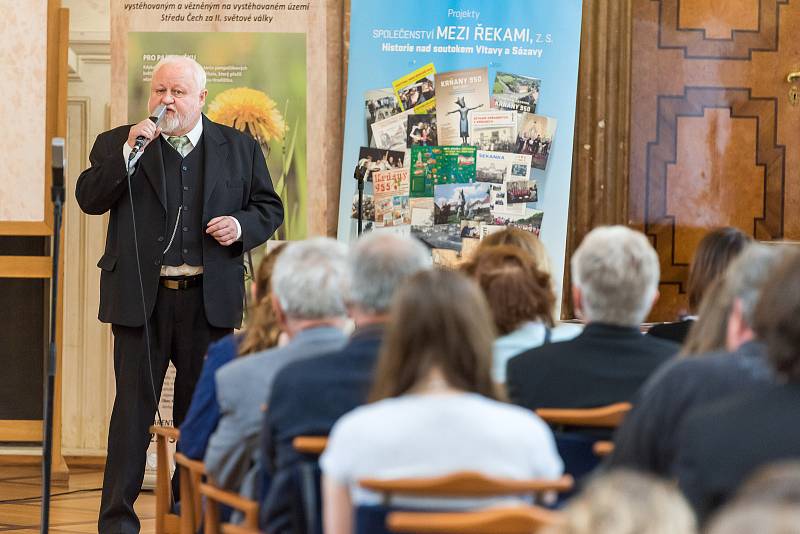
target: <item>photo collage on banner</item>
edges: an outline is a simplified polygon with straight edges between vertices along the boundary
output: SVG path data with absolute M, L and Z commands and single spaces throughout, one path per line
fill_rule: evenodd
M 580 25 L 580 1 L 571 0 L 557 6 L 545 1 L 496 0 L 448 1 L 434 8 L 404 10 L 402 20 L 387 16 L 366 0 L 352 0 L 348 93 L 339 238 L 353 239 L 358 196 L 351 176 L 364 178 L 366 184 L 362 216 L 365 231 L 391 227 L 392 231 L 416 236 L 432 248 L 461 251 L 475 246 L 481 238 L 509 226 L 540 235 L 545 221 L 554 215 L 556 250 L 562 249 L 566 236 Z M 409 7 L 426 2 L 411 0 Z M 410 15 L 425 12 L 425 18 Z M 355 122 L 353 115 L 364 114 Z

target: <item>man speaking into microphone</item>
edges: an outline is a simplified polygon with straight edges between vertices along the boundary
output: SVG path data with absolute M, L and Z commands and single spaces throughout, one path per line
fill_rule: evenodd
M 188 57 L 168 56 L 154 67 L 148 109 L 155 116 L 161 104 L 166 108 L 158 124 L 148 119 L 99 134 L 90 154 L 90 167 L 81 174 L 76 185 L 76 198 L 83 212 L 99 215 L 110 211 L 105 250 L 97 265 L 101 270 L 99 320 L 113 324 L 116 395 L 109 430 L 108 449 L 98 527 L 100 533 L 139 533 L 139 522 L 133 507 L 142 484 L 149 433 L 169 360 L 177 369 L 173 416 L 177 428 L 186 414 L 208 344 L 230 333 L 241 322 L 243 307 L 243 253 L 267 240 L 283 221 L 283 206 L 272 185 L 264 157 L 255 138 L 211 121 L 201 113 L 207 96 L 203 66 Z M 142 150 L 134 150 L 139 137 Z M 149 337 L 149 360 L 145 339 Z M 129 195 L 128 168 L 131 172 Z

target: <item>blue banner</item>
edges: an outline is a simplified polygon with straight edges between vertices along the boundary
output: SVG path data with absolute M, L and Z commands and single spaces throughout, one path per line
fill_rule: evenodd
M 572 157 L 582 9 L 581 0 L 407 0 L 399 4 L 382 0 L 352 0 L 349 63 L 338 238 L 350 241 L 355 235 L 354 202 L 359 174 L 365 181 L 364 228 L 386 228 L 415 234 L 435 248 L 466 249 L 475 241 L 507 224 L 538 233 L 551 255 L 555 283 L 560 287 L 564 264 Z

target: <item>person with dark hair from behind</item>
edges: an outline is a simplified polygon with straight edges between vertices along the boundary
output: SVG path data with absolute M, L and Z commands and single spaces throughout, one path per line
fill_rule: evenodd
M 674 473 L 683 491 L 701 519 L 707 518 L 711 512 L 728 500 L 743 481 L 759 467 L 781 460 L 800 458 L 800 333 L 800 252 L 792 251 L 776 270 L 770 274 L 755 310 L 753 329 L 766 346 L 768 362 L 776 374 L 776 382 L 753 391 L 740 393 L 694 410 L 687 416 L 678 433 L 677 452 Z
M 489 305 L 497 332 L 499 336 L 493 344 L 493 357 L 492 376 L 497 383 L 505 383 L 506 364 L 510 358 L 528 349 L 555 341 L 561 341 L 575 337 L 581 330 L 573 325 L 562 325 L 556 328 L 553 317 L 556 299 L 550 275 L 539 268 L 535 259 L 521 248 L 510 245 L 502 245 L 490 247 L 480 247 L 471 260 L 462 266 L 462 271 L 472 277 L 482 289 Z
M 220 410 L 216 394 L 215 372 L 238 356 L 245 356 L 277 346 L 281 332 L 272 307 L 271 299 L 272 293 L 271 278 L 275 262 L 286 245 L 279 244 L 266 254 L 260 263 L 251 285 L 253 304 L 247 326 L 243 331 L 228 335 L 210 346 L 192 398 L 186 418 L 180 427 L 180 438 L 177 444 L 177 450 L 192 459 L 203 460 L 210 435 L 215 430 L 220 417 Z
M 669 476 L 677 451 L 676 433 L 687 413 L 693 408 L 732 394 L 769 383 L 773 377 L 766 360 L 764 346 L 756 337 L 751 326 L 754 321 L 755 307 L 762 290 L 772 271 L 784 256 L 782 247 L 751 243 L 731 264 L 721 279 L 722 289 L 713 301 L 705 301 L 700 309 L 706 310 L 718 303 L 730 312 L 722 318 L 726 339 L 725 349 L 678 359 L 663 366 L 642 387 L 633 408 L 614 436 L 615 450 L 609 461 L 611 465 L 629 467 L 652 472 L 664 476 Z
M 563 408 L 589 408 L 632 400 L 636 391 L 655 369 L 678 352 L 678 345 L 668 341 L 640 334 L 639 327 L 658 296 L 659 262 L 656 253 L 644 235 L 622 226 L 597 228 L 588 234 L 571 259 L 574 306 L 587 324 L 582 333 L 573 340 L 545 345 L 525 352 L 509 360 L 507 368 L 507 388 L 512 402 L 530 409 L 546 407 Z
M 394 300 L 385 341 L 380 354 L 369 404 L 355 409 L 337 421 L 320 462 L 323 474 L 323 521 L 325 534 L 351 534 L 353 524 L 353 506 L 379 505 L 381 497 L 358 487 L 357 482 L 365 478 L 406 478 L 440 476 L 456 472 L 471 471 L 491 476 L 518 479 L 556 479 L 562 474 L 563 464 L 557 452 L 552 432 L 534 413 L 499 401 L 496 388 L 491 377 L 491 345 L 494 335 L 490 313 L 479 288 L 462 274 L 453 271 L 431 270 L 416 274 L 398 292 Z M 401 507 L 446 509 L 498 505 L 498 499 L 398 498 L 391 505 Z
M 348 312 L 356 327 L 348 342 L 341 350 L 287 365 L 276 375 L 267 404 L 261 435 L 261 455 L 266 477 L 272 479 L 261 507 L 261 524 L 271 534 L 285 532 L 306 532 L 304 510 L 296 497 L 299 491 L 294 482 L 293 472 L 303 457 L 292 448 L 293 439 L 300 435 L 327 435 L 338 418 L 366 401 L 392 298 L 397 288 L 401 287 L 412 274 L 430 267 L 432 258 L 425 246 L 417 240 L 388 234 L 369 233 L 355 244 L 348 255 L 348 268 L 352 282 L 347 304 Z
M 650 328 L 647 334 L 681 343 L 685 340 L 690 328 L 694 324 L 703 295 L 706 290 L 715 279 L 723 273 L 732 260 L 736 258 L 748 243 L 752 242 L 752 238 L 737 228 L 729 227 L 723 227 L 711 231 L 704 236 L 696 249 L 691 263 L 687 285 L 689 315 L 676 322 L 657 324 Z

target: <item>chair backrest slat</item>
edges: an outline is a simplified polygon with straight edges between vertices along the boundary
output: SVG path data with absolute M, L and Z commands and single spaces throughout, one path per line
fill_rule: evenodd
M 591 427 L 614 428 L 618 427 L 632 407 L 631 403 L 623 402 L 600 407 L 584 409 L 540 408 L 536 410 L 536 414 L 546 422 L 551 425 L 560 425 L 582 427 Z

